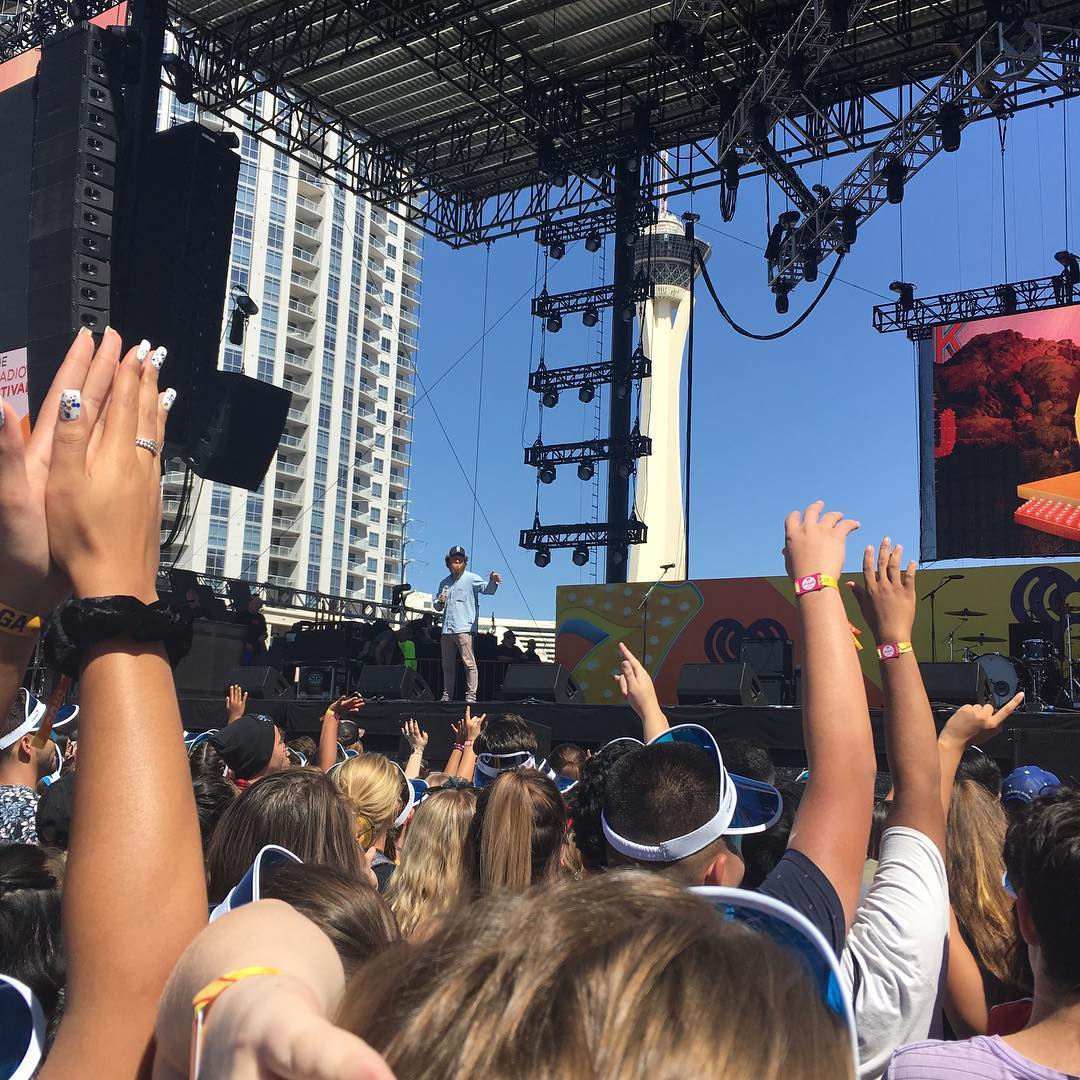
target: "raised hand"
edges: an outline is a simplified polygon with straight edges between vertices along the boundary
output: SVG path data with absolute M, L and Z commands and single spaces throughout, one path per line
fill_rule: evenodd
M 501 575 L 494 571 L 491 571 L 489 575 L 489 580 L 493 582 L 497 585 L 501 584 L 502 580 Z
M 343 695 L 331 703 L 327 711 L 332 713 L 339 719 L 364 707 L 365 702 L 361 695 L 357 694 Z
M 622 656 L 620 671 L 614 677 L 625 699 L 642 721 L 646 740 L 650 740 L 670 726 L 660 708 L 653 681 L 648 672 L 626 645 L 620 642 L 619 649 Z
M 466 705 L 464 721 L 466 732 L 466 741 L 474 741 L 482 731 L 486 718 L 486 713 L 473 716 L 469 705 Z
M 822 573 L 838 579 L 843 569 L 847 538 L 860 524 L 836 511 L 824 513 L 824 502 L 820 500 L 809 505 L 804 512 L 792 511 L 785 520 L 785 545 L 783 552 L 788 575 L 795 580 L 816 573 Z
M 161 507 L 159 450 L 163 442 L 166 417 L 176 397 L 174 390 L 158 394 L 158 368 L 146 342 L 129 351 L 116 369 L 121 339 L 110 331 L 90 364 L 72 365 L 54 402 L 49 403 L 56 416 L 45 496 L 50 554 L 80 596 L 130 595 L 148 603 L 157 599 L 155 579 L 159 560 Z M 87 347 L 76 341 L 79 351 Z
M 429 739 L 428 734 L 421 729 L 417 721 L 409 717 L 401 726 L 402 733 L 409 743 L 413 753 L 422 753 L 426 747 Z
M 852 581 L 847 582 L 878 644 L 911 640 L 916 608 L 916 563 L 912 561 L 902 570 L 902 545 L 892 546 L 887 536 L 878 549 L 876 564 L 872 545 L 864 550 L 863 567 L 865 586 Z
M 249 695 L 238 684 L 229 686 L 226 699 L 227 723 L 231 723 L 245 714 Z
M 979 705 L 971 704 L 962 706 L 951 715 L 942 730 L 940 738 L 953 740 L 962 746 L 979 745 L 999 733 L 1004 723 L 1023 702 L 1025 694 L 1021 691 L 997 710 L 990 704 Z

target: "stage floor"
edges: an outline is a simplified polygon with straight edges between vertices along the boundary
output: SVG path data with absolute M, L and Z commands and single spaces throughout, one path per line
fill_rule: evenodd
M 574 742 L 590 750 L 620 736 L 642 737 L 640 721 L 627 705 L 557 705 L 542 702 L 478 702 L 473 712 L 517 712 L 535 728 L 542 755 L 561 742 Z M 672 706 L 664 710 L 672 723 L 700 723 L 720 739 L 747 738 L 767 747 L 779 765 L 796 765 L 806 762 L 802 734 L 802 709 L 796 706 Z M 1034 764 L 1080 779 L 1080 711 L 1015 714 L 1004 731 L 983 748 L 1006 767 L 1012 762 Z M 372 750 L 394 754 L 404 750 L 399 727 L 406 718 L 416 718 L 430 737 L 426 757 L 433 767 L 448 757 L 452 744 L 451 724 L 463 716 L 464 703 L 372 701 L 354 719 L 366 730 L 365 744 Z M 325 702 L 270 699 L 249 701 L 249 711 L 266 713 L 283 726 L 288 738 L 304 734 L 318 737 Z M 223 699 L 187 697 L 179 701 L 185 729 L 199 732 L 225 723 Z M 884 770 L 882 710 L 870 710 L 878 761 Z M 951 709 L 934 710 L 939 729 L 946 722 Z

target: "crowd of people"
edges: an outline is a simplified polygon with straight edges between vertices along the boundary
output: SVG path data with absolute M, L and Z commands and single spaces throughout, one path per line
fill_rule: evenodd
M 448 760 L 430 760 L 428 732 L 406 721 L 401 761 L 363 749 L 363 699 L 343 696 L 326 708 L 318 738 L 292 737 L 231 692 L 222 729 L 185 735 L 170 670 L 190 641 L 190 614 L 161 604 L 154 591 L 161 510 L 159 450 L 174 393 L 160 390 L 149 343 L 129 349 L 109 330 L 98 345 L 81 333 L 66 356 L 27 443 L 11 407 L 0 402 L 0 1072 L 6 1077 L 237 1077 L 377 1080 L 451 1077 L 598 1078 L 714 1076 L 765 1080 L 969 1077 L 1056 1080 L 1080 1073 L 1080 793 L 1037 767 L 1005 777 L 978 748 L 1020 704 L 962 706 L 938 732 L 912 647 L 916 569 L 888 539 L 864 550 L 862 583 L 839 584 L 854 522 L 816 502 L 784 521 L 784 556 L 802 627 L 806 768 L 798 779 L 779 777 L 767 751 L 751 743 L 717 740 L 705 726 L 669 724 L 646 670 L 625 646 L 615 681 L 641 721 L 641 734 L 591 750 L 566 744 L 543 756 L 533 728 L 515 713 L 482 715 L 466 705 Z M 865 689 L 842 592 L 862 609 L 880 656 L 889 791 L 881 792 Z M 80 685 L 78 710 L 38 700 L 19 685 L 45 613 L 55 610 L 44 644 L 52 668 Z

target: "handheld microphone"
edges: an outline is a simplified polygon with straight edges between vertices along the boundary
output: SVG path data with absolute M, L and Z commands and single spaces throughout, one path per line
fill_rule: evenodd
M 670 563 L 668 564 L 661 564 L 661 569 L 665 570 L 669 570 L 675 567 L 675 563 Z

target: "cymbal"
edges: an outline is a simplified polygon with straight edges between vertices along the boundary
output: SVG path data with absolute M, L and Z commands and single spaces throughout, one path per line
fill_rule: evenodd
M 1004 643 L 1007 639 L 993 636 L 989 636 L 980 634 L 976 636 L 960 637 L 959 640 L 963 642 L 972 643 L 980 645 L 992 643 Z
M 947 611 L 945 615 L 960 618 L 965 618 L 982 617 L 988 614 L 982 611 L 972 610 L 966 608 L 961 610 Z

